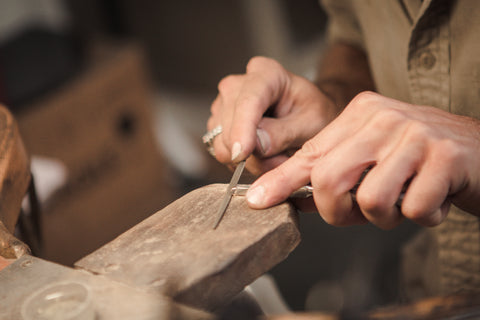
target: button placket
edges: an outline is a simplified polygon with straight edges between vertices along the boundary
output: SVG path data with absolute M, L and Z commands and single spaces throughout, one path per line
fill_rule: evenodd
M 428 49 L 423 51 L 419 54 L 418 61 L 418 66 L 426 70 L 431 70 L 435 65 L 437 61 L 436 57 L 432 52 L 432 51 Z
M 413 103 L 436 106 L 445 110 L 449 110 L 450 99 L 449 64 L 450 66 L 449 45 L 449 31 L 447 15 L 448 11 L 442 12 L 438 12 L 438 8 L 434 7 L 430 7 L 414 28 L 410 39 L 408 61 L 409 86 Z

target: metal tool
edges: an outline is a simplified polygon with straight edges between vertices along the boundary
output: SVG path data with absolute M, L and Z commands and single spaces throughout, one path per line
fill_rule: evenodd
M 215 230 L 218 226 L 223 217 L 233 195 L 232 190 L 235 186 L 236 187 L 245 167 L 245 160 L 240 162 L 239 162 L 235 170 L 227 189 L 217 214 L 217 218 L 213 227 Z
M 292 193 L 289 197 L 292 198 L 307 198 L 312 196 L 313 194 L 313 187 L 309 185 L 307 185 L 298 189 Z M 232 194 L 236 196 L 245 196 L 247 192 L 251 185 L 249 184 L 238 184 L 238 185 L 232 188 Z
M 309 185 L 301 187 L 293 192 L 289 197 L 292 198 L 307 198 L 313 196 L 313 187 Z M 239 184 L 232 188 L 232 194 L 236 196 L 245 196 L 247 192 L 251 185 L 249 184 Z M 350 191 L 351 194 L 354 201 L 356 201 L 356 192 L 361 182 L 361 179 Z M 404 196 L 405 191 L 403 189 L 396 202 L 396 206 L 401 207 Z
M 245 166 L 245 161 L 241 161 L 237 167 L 233 175 L 217 215 L 217 219 L 215 224 L 214 229 L 218 226 L 224 214 L 233 195 L 238 196 L 245 196 L 247 192 L 251 185 L 249 184 L 237 184 Z M 289 197 L 292 198 L 307 198 L 313 196 L 313 187 L 309 185 L 306 185 L 294 191 Z M 353 201 L 356 201 L 356 193 L 360 185 L 364 178 L 371 168 L 367 168 L 363 173 L 359 180 L 356 184 L 350 191 Z M 395 204 L 400 209 L 408 184 L 408 182 L 404 187 Z

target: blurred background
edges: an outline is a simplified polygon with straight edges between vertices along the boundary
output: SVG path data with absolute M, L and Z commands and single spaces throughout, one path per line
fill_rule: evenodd
M 288 69 L 313 80 L 317 60 L 323 48 L 326 16 L 315 0 L 211 0 L 207 1 L 99 0 L 1 0 L 0 5 L 0 101 L 9 108 L 17 119 L 22 137 L 32 158 L 32 169 L 42 206 L 44 243 L 40 256 L 67 266 L 191 190 L 210 183 L 229 182 L 231 173 L 208 155 L 201 141 L 209 114 L 210 105 L 217 93 L 216 84 L 227 74 L 243 72 L 250 56 L 263 55 L 277 59 Z M 302 215 L 300 219 L 303 241 L 290 257 L 274 269 L 272 273 L 289 307 L 295 310 L 339 310 L 360 309 L 399 300 L 401 296 L 398 284 L 400 245 L 415 233 L 416 228 L 407 223 L 389 233 L 369 226 L 338 229 L 328 226 L 317 215 Z

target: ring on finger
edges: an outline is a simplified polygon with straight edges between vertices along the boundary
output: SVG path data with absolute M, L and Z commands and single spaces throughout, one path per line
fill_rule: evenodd
M 210 131 L 203 135 L 202 140 L 206 147 L 208 152 L 213 156 L 215 156 L 215 153 L 213 145 L 214 138 L 220 134 L 221 134 L 223 129 L 221 125 L 218 125 Z

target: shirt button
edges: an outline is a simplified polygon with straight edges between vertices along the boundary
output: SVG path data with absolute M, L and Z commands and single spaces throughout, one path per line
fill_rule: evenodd
M 425 51 L 420 54 L 419 61 L 420 67 L 421 65 L 424 69 L 429 70 L 433 68 L 435 66 L 436 60 L 435 56 L 430 52 L 432 51 Z

